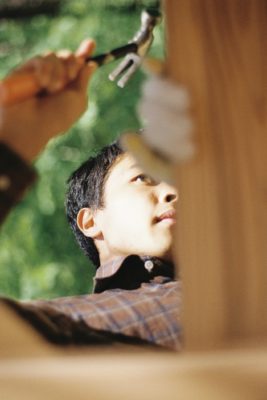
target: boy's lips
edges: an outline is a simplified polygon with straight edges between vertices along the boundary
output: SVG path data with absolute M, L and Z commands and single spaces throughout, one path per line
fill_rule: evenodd
M 161 222 L 162 221 L 168 221 L 174 223 L 176 222 L 176 211 L 173 209 L 166 211 L 161 214 L 160 215 L 155 217 L 154 222 L 157 223 Z

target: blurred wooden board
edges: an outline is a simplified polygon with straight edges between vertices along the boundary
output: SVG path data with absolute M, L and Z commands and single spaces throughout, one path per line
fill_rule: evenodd
M 106 400 L 126 400 L 155 400 L 165 398 L 169 400 L 175 399 L 198 400 L 266 400 L 267 347 L 248 350 L 240 350 L 194 354 L 184 356 L 168 353 L 141 353 L 137 350 L 131 353 L 123 354 L 97 354 L 63 355 L 59 357 L 35 359 L 5 360 L 0 361 L 0 377 L 1 399 L 6 400 L 56 400 L 60 399 L 69 400 L 77 399 Z
M 47 357 L 56 354 L 58 350 L 45 341 L 43 339 L 27 322 L 22 319 L 12 310 L 4 304 L 0 302 L 0 318 L 1 322 L 0 335 L 0 360 L 5 359 L 16 359 L 28 357 Z
M 81 400 L 85 399 L 98 400 L 142 399 L 151 400 L 166 398 L 170 400 L 179 398 L 189 400 L 265 400 L 267 389 L 267 343 L 255 346 L 255 344 L 215 351 L 183 354 L 163 350 L 151 351 L 138 346 L 120 345 L 102 347 L 98 346 L 55 346 L 45 341 L 28 325 L 23 322 L 12 310 L 1 304 L 0 311 L 1 324 L 0 337 L 0 398 L 4 400 L 57 400 L 63 398 L 67 400 Z
M 267 171 L 266 154 L 267 142 L 267 3 L 263 0 L 249 0 L 241 2 L 237 0 L 168 0 L 164 2 L 167 22 L 168 74 L 177 82 L 186 86 L 192 95 L 192 113 L 195 124 L 197 155 L 193 161 L 177 168 L 177 185 L 180 191 L 179 222 L 177 229 L 177 240 L 176 257 L 180 265 L 184 288 L 184 324 L 187 349 L 215 347 L 234 338 L 258 337 L 267 336 L 267 209 L 266 205 Z

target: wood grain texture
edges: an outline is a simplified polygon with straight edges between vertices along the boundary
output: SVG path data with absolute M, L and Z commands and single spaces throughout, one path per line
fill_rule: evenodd
M 196 126 L 197 156 L 194 161 L 182 166 L 177 166 L 177 184 L 180 190 L 179 223 L 177 230 L 178 241 L 176 253 L 184 283 L 184 323 L 187 348 L 204 348 L 218 346 L 234 338 L 259 337 L 267 334 L 267 243 L 267 227 L 266 202 L 267 196 L 267 167 L 266 160 L 267 138 L 267 2 L 263 0 L 167 0 L 164 4 L 166 13 L 168 36 L 168 58 L 167 67 L 169 76 L 190 90 L 192 97 L 192 112 Z
M 22 319 L 11 309 L 1 302 L 0 305 L 0 317 L 1 321 L 0 340 L 0 360 L 13 359 L 19 360 L 18 359 L 27 357 L 31 358 L 40 357 L 48 357 L 60 354 L 57 348 L 44 340 L 28 323 Z
M 266 400 L 266 363 L 267 355 L 266 348 L 244 350 L 208 352 L 177 357 L 174 353 L 140 353 L 136 349 L 129 353 L 114 353 L 90 354 L 82 353 L 71 356 L 67 354 L 57 357 L 29 358 L 17 360 L 0 360 L 0 377 L 1 399 L 8 400 L 56 400 L 60 399 L 69 400 L 138 400 L 175 400 L 179 399 L 194 400 Z

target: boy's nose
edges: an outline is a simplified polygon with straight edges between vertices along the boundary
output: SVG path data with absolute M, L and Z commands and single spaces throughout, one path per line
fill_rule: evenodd
M 162 182 L 158 185 L 159 193 L 158 191 L 159 199 L 160 202 L 173 203 L 178 201 L 178 192 L 175 187 L 163 182 Z

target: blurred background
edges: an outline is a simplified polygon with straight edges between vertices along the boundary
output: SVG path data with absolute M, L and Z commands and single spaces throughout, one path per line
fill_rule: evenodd
M 67 178 L 82 162 L 105 145 L 116 139 L 120 133 L 128 129 L 137 129 L 142 127 L 135 109 L 140 96 L 142 84 L 146 78 L 145 73 L 139 70 L 123 90 L 108 80 L 108 73 L 117 66 L 115 62 L 110 65 L 102 67 L 96 72 L 90 87 L 90 107 L 72 129 L 64 135 L 51 141 L 35 163 L 39 176 L 37 184 L 29 190 L 22 202 L 15 208 L 1 228 L 0 237 L 0 294 L 20 299 L 49 298 L 87 293 L 92 290 L 92 278 L 95 272 L 94 268 L 78 247 L 66 221 L 64 209 L 64 200 Z M 4 77 L 8 71 L 29 58 L 48 50 L 55 51 L 66 48 L 74 51 L 82 39 L 89 37 L 95 38 L 97 45 L 96 54 L 105 52 L 128 42 L 139 28 L 141 10 L 148 6 L 155 6 L 159 2 L 151 0 L 64 0 L 0 0 L 0 78 Z M 155 31 L 155 39 L 149 54 L 158 58 L 164 58 L 164 40 L 163 23 Z

